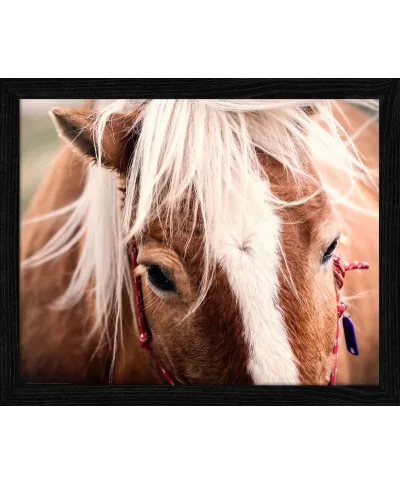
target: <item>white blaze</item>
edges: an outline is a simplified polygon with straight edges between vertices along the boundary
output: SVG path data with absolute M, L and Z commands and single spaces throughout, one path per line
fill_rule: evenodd
M 245 335 L 250 351 L 248 370 L 255 384 L 299 384 L 299 379 L 292 349 L 286 331 L 284 321 L 278 305 L 278 295 L 279 283 L 278 278 L 279 258 L 280 219 L 273 211 L 270 204 L 259 204 L 260 198 L 267 189 L 265 181 L 259 185 L 260 194 L 248 194 L 246 210 L 243 210 L 243 198 L 235 203 L 231 201 L 228 211 L 224 216 L 213 244 L 217 261 L 224 269 L 234 294 L 237 298 L 242 315 Z

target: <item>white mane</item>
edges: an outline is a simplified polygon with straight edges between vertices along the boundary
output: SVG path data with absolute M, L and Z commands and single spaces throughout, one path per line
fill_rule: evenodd
M 256 151 L 261 150 L 275 158 L 294 174 L 300 185 L 302 177 L 309 177 L 302 164 L 304 152 L 318 158 L 317 154 L 323 154 L 321 163 L 334 167 L 341 175 L 349 190 L 344 194 L 328 186 L 324 187 L 333 201 L 363 211 L 351 201 L 351 191 L 357 190 L 357 183 L 361 178 L 365 183 L 377 185 L 373 175 L 359 159 L 351 141 L 332 114 L 333 101 L 319 100 L 119 100 L 100 109 L 96 123 L 97 151 L 99 155 L 105 126 L 110 115 L 115 112 L 128 112 L 140 106 L 140 114 L 131 130 L 140 124 L 140 136 L 127 177 L 124 210 L 120 211 L 114 175 L 100 166 L 100 162 L 88 169 L 86 187 L 77 201 L 62 209 L 27 222 L 36 222 L 70 212 L 69 219 L 44 247 L 22 264 L 26 267 L 37 266 L 66 252 L 84 236 L 83 250 L 67 291 L 57 303 L 58 308 L 71 306 L 80 301 L 91 280 L 96 297 L 96 328 L 105 333 L 107 320 L 112 314 L 120 328 L 122 320 L 122 295 L 124 286 L 132 296 L 131 276 L 126 247 L 127 241 L 139 235 L 147 223 L 164 211 L 172 218 L 175 210 L 191 193 L 194 204 L 190 209 L 201 216 L 204 226 L 204 271 L 198 303 L 202 301 L 209 287 L 215 266 L 215 259 L 211 249 L 218 225 L 232 201 L 245 212 L 247 193 L 259 193 L 255 188 L 259 182 L 261 170 Z M 276 206 L 302 203 L 304 200 L 285 202 L 278 200 L 269 192 L 266 199 Z M 357 103 L 377 112 L 378 104 L 372 100 Z M 317 113 L 312 118 L 301 108 L 313 106 Z M 256 201 L 253 196 L 252 204 L 265 205 L 265 198 Z M 134 200 L 137 204 L 137 211 L 133 214 Z M 117 338 L 117 330 L 112 337 Z

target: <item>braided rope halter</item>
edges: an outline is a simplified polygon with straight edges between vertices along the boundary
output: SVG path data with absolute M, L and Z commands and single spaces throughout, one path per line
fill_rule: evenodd
M 340 301 L 340 290 L 342 289 L 344 282 L 344 278 L 347 271 L 358 269 L 368 269 L 370 264 L 365 261 L 358 261 L 346 262 L 342 261 L 339 255 L 335 254 L 333 257 L 333 265 L 335 281 L 337 286 L 336 301 L 337 299 L 337 325 L 335 342 L 333 350 L 333 353 L 335 357 L 334 367 L 330 379 L 330 385 L 335 385 L 336 381 L 338 364 L 339 352 L 340 320 L 343 316 L 343 326 L 345 337 L 347 350 L 353 355 L 359 355 L 358 347 L 355 332 L 355 327 L 348 313 L 346 313 L 347 305 Z
M 337 323 L 336 336 L 333 349 L 333 354 L 335 357 L 334 365 L 329 384 L 335 386 L 337 374 L 339 351 L 340 321 L 343 316 L 343 325 L 347 349 L 352 355 L 359 355 L 354 324 L 351 319 L 349 314 L 346 313 L 347 305 L 340 301 L 340 291 L 343 287 L 345 275 L 347 271 L 358 269 L 369 269 L 369 264 L 364 261 L 343 262 L 338 254 L 333 255 L 333 266 L 335 281 L 337 288 L 336 298 L 337 304 Z M 137 260 L 137 246 L 134 238 L 131 239 L 131 251 L 134 279 L 134 286 L 141 347 L 151 352 L 150 344 L 152 337 L 145 314 L 141 278 L 135 271 L 138 265 Z M 154 358 L 155 363 L 169 385 L 177 385 L 177 383 L 168 371 Z
M 139 330 L 140 336 L 140 343 L 141 347 L 149 351 L 151 351 L 150 343 L 152 338 L 144 310 L 144 303 L 141 280 L 141 276 L 134 272 L 138 265 L 137 260 L 137 246 L 134 238 L 131 239 L 131 251 L 134 276 L 134 286 Z M 155 359 L 155 363 L 163 375 L 168 384 L 172 385 L 176 385 L 175 381 L 165 368 Z

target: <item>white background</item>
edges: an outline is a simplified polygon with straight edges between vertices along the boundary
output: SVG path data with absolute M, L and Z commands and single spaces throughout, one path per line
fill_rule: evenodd
M 357 0 L 313 1 L 227 1 L 203 0 L 194 2 L 169 0 L 161 1 L 147 0 L 142 2 L 114 0 L 110 2 L 73 0 L 35 1 L 8 0 L 1 3 L 1 38 L 0 77 L 16 77 L 271 77 L 399 77 L 398 32 L 398 16 L 395 2 L 386 0 L 370 2 Z
M 236 407 L 98 407 L 38 408 L 1 408 L 0 413 L 1 436 L 0 441 L 1 476 L 3 485 L 87 485 L 160 484 L 164 485 L 247 484 L 290 484 L 321 485 L 376 484 L 389 485 L 398 483 L 398 457 L 399 417 L 398 408 L 336 407 L 260 407 L 256 408 Z

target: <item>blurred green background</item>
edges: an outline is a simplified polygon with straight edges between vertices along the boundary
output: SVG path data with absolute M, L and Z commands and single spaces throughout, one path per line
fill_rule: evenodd
M 83 100 L 71 99 L 48 99 L 42 100 L 32 99 L 32 100 L 20 100 L 20 206 L 21 218 L 24 215 L 31 199 L 43 178 L 46 174 L 49 167 L 61 146 L 61 141 L 58 137 L 54 126 L 48 113 L 51 108 L 59 106 L 70 107 L 78 107 L 83 104 Z

